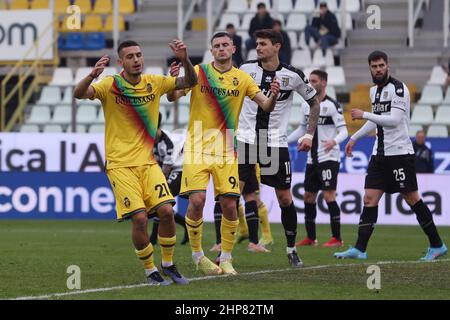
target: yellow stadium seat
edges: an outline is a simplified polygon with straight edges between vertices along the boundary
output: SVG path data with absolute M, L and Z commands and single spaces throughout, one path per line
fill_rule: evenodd
M 80 32 L 83 30 L 79 29 L 69 29 L 68 26 L 67 21 L 69 17 L 70 16 L 66 16 L 65 15 L 64 20 L 59 28 L 59 31 L 62 32 Z
M 12 0 L 10 3 L 10 9 L 13 10 L 25 10 L 29 9 L 29 4 L 28 0 Z
M 67 8 L 71 5 L 69 0 L 59 0 L 54 2 L 55 13 L 58 15 L 65 15 L 67 12 Z
M 86 16 L 82 30 L 85 32 L 98 32 L 102 31 L 103 27 L 102 17 L 99 15 L 88 15 L 90 16 Z
M 74 5 L 75 5 L 79 6 L 81 10 L 81 14 L 88 14 L 92 12 L 92 7 L 91 0 L 75 0 Z
M 98 14 L 104 14 L 111 15 L 113 12 L 112 5 L 112 1 L 110 0 L 96 0 L 94 8 L 93 13 Z
M 31 5 L 31 9 L 37 10 L 38 9 L 48 9 L 49 7 L 49 0 L 32 0 Z
M 113 30 L 113 16 L 108 16 L 105 25 L 105 31 L 110 32 L 114 31 Z M 125 22 L 123 17 L 121 16 L 119 16 L 119 31 L 124 31 L 125 29 Z
M 120 14 L 133 14 L 135 11 L 135 7 L 134 0 L 120 0 L 119 3 L 119 10 Z

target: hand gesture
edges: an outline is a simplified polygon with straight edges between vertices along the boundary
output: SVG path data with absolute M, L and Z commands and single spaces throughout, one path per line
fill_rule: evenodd
M 363 117 L 364 111 L 363 111 L 359 109 L 353 108 L 351 111 L 352 120 L 363 119 Z
M 326 154 L 327 153 L 331 151 L 334 147 L 336 145 L 336 141 L 334 140 L 327 140 L 329 141 L 324 141 L 324 146 Z
M 187 59 L 188 57 L 187 52 L 187 48 L 185 44 L 182 41 L 178 40 L 173 40 L 169 45 L 173 52 L 176 58 L 177 58 L 182 61 L 188 60 Z
M 170 75 L 173 77 L 178 77 L 180 73 L 180 70 L 182 65 L 181 63 L 173 62 L 170 66 Z
M 298 140 L 297 149 L 297 151 L 304 151 L 308 152 L 311 149 L 312 145 L 312 141 L 313 137 L 311 135 L 307 134 L 303 136 Z
M 350 139 L 346 145 L 345 148 L 345 153 L 347 157 L 353 157 L 353 152 L 352 154 L 353 148 L 353 147 L 355 144 L 355 140 Z
M 90 74 L 90 76 L 94 78 L 94 79 L 101 75 L 105 68 L 108 64 L 110 60 L 109 56 L 105 55 L 98 61 L 93 69 Z
M 280 84 L 277 78 L 275 76 L 270 86 L 271 89 L 270 89 L 272 93 L 273 94 L 277 97 L 280 92 Z

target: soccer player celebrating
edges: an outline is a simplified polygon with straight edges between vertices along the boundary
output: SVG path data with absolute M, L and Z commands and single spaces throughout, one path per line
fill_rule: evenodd
M 315 220 L 317 215 L 316 206 L 317 191 L 322 190 L 326 202 L 329 210 L 332 235 L 331 239 L 322 245 L 325 247 L 339 247 L 343 245 L 340 233 L 340 208 L 336 201 L 336 193 L 337 179 L 340 163 L 340 150 L 339 145 L 347 138 L 348 134 L 344 118 L 342 114 L 342 109 L 338 102 L 329 97 L 326 93 L 328 75 L 325 71 L 319 70 L 313 70 L 310 75 L 309 80 L 311 84 L 317 92 L 320 101 L 320 117 L 316 132 L 314 136 L 312 147 L 308 154 L 307 165 L 305 175 L 305 193 L 304 197 L 305 207 L 305 225 L 307 233 L 307 237 L 296 244 L 297 246 L 317 245 Z M 304 118 L 299 128 L 292 133 L 288 138 L 288 142 L 294 142 L 306 132 L 306 123 L 309 116 L 309 106 L 305 102 L 302 106 Z
M 364 207 L 359 222 L 358 238 L 355 247 L 343 252 L 335 253 L 335 257 L 340 258 L 367 259 L 366 249 L 376 223 L 378 215 L 378 203 L 385 192 L 390 194 L 399 192 L 414 212 L 420 225 L 427 236 L 430 244 L 427 254 L 421 259 L 428 261 L 434 260 L 447 253 L 447 248 L 440 238 L 431 213 L 427 206 L 422 200 L 418 192 L 415 167 L 415 155 L 409 135 L 410 98 L 407 86 L 403 83 L 389 75 L 388 57 L 385 52 L 375 51 L 369 55 L 368 60 L 371 74 L 375 85 L 370 90 L 370 97 L 372 104 L 372 113 L 364 112 L 359 109 L 351 109 L 352 119 L 364 119 L 368 120 L 362 128 L 351 137 L 345 148 L 346 155 L 351 157 L 353 148 L 357 140 L 376 129 L 376 138 L 365 181 Z
M 279 91 L 280 85 L 274 77 L 268 87 L 271 92 L 268 97 L 264 95 L 251 77 L 243 71 L 233 67 L 232 56 L 236 49 L 230 36 L 225 32 L 218 32 L 211 39 L 213 62 L 208 64 L 202 64 L 195 67 L 199 82 L 192 90 L 187 138 L 185 147 L 181 194 L 189 197 L 189 202 L 186 219 L 193 259 L 199 270 L 206 274 L 237 274 L 232 264 L 232 253 L 238 222 L 236 201 L 240 194 L 236 146 L 234 132 L 237 128 L 239 116 L 245 96 L 251 98 L 267 112 L 273 111 Z M 203 212 L 206 196 L 206 191 L 211 175 L 214 183 L 215 197 L 220 203 L 223 214 L 221 229 L 221 251 L 219 267 L 205 256 L 202 248 Z
M 311 110 L 306 134 L 300 138 L 298 147 L 299 151 L 308 151 L 311 147 L 319 115 L 319 105 L 314 88 L 310 86 L 308 80 L 303 72 L 280 62 L 278 56 L 283 41 L 280 33 L 273 29 L 256 31 L 257 51 L 258 60 L 246 62 L 239 68 L 253 77 L 264 93 L 268 93 L 272 82 L 274 78 L 281 79 L 281 89 L 279 98 L 273 111 L 269 112 L 263 108 L 257 101 L 245 100 L 243 109 L 239 121 L 238 141 L 239 151 L 239 173 L 241 190 L 255 180 L 255 164 L 259 163 L 261 170 L 261 182 L 274 188 L 281 210 L 281 218 L 287 242 L 287 252 L 289 263 L 295 267 L 303 267 L 303 262 L 298 256 L 295 245 L 297 230 L 297 214 L 290 189 L 291 185 L 291 166 L 287 141 L 287 132 L 288 122 L 292 105 L 294 91 L 300 94 L 309 104 Z M 250 242 L 249 249 L 258 244 L 258 208 L 255 199 L 255 188 L 251 189 L 247 188 L 244 198 L 246 202 L 245 211 L 249 230 Z
M 143 263 L 149 285 L 167 285 L 171 282 L 163 278 L 154 264 L 153 247 L 149 240 L 147 230 L 148 214 L 156 212 L 160 219 L 159 238 L 162 254 L 162 272 L 178 284 L 187 284 L 188 280 L 178 272 L 173 260 L 174 247 L 176 242 L 174 216 L 172 206 L 175 201 L 170 192 L 165 178 L 153 155 L 153 150 L 156 138 L 160 96 L 170 91 L 191 87 L 197 83 L 197 77 L 188 56 L 186 47 L 181 41 L 175 40 L 169 44 L 174 53 L 182 62 L 186 70 L 185 77 L 175 78 L 158 75 L 143 75 L 144 57 L 138 44 L 133 41 L 126 41 L 120 44 L 118 50 L 118 62 L 123 68 L 122 73 L 107 77 L 95 84 L 91 83 L 102 73 L 111 58 L 104 56 L 98 61 L 91 73 L 78 84 L 73 92 L 76 99 L 100 99 L 105 115 L 106 172 L 115 196 L 118 221 L 131 220 L 132 226 L 132 240 L 138 257 Z

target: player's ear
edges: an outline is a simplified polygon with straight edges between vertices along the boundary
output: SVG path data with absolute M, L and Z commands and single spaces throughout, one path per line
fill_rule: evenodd
M 234 54 L 236 51 L 236 47 L 234 44 L 232 47 L 232 53 Z

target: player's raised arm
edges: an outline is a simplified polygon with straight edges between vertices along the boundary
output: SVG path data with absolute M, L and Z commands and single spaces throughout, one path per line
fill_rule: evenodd
M 95 96 L 95 91 L 91 84 L 104 70 L 108 63 L 109 63 L 110 59 L 109 57 L 105 55 L 98 61 L 93 69 L 90 74 L 79 82 L 76 86 L 74 90 L 73 95 L 76 99 L 91 99 Z
M 177 100 L 183 96 L 185 96 L 185 90 L 183 89 L 179 90 L 177 90 L 167 93 L 167 98 L 169 102 L 173 102 Z M 182 64 L 180 62 L 180 64 L 176 62 L 172 62 L 171 66 L 170 67 L 170 75 L 173 77 L 177 77 L 179 76 Z
M 185 77 L 178 77 L 176 81 L 176 89 L 190 88 L 196 85 L 198 81 L 196 73 L 194 67 L 191 62 L 187 53 L 187 47 L 182 41 L 178 40 L 173 40 L 169 45 L 174 53 L 175 57 L 179 59 L 183 65 L 185 72 Z
M 261 92 L 257 93 L 254 98 L 253 101 L 257 103 L 265 112 L 271 112 L 274 110 L 278 97 L 278 95 L 280 91 L 280 84 L 277 78 L 275 77 L 272 82 L 270 86 L 271 86 L 271 93 L 268 98 Z

